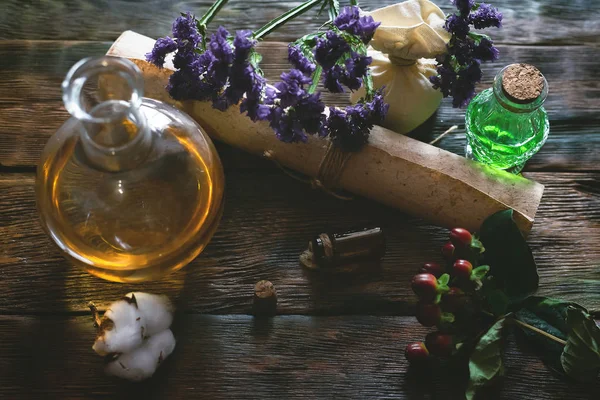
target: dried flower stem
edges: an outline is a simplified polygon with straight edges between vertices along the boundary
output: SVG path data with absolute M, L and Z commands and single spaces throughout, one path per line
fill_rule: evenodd
M 314 72 L 313 73 L 312 78 L 312 82 L 309 88 L 308 87 L 308 92 L 309 94 L 313 94 L 317 88 L 318 84 L 320 81 L 323 70 L 322 66 L 321 65 L 317 65 Z
M 428 144 L 433 145 L 438 142 L 442 139 L 448 134 L 452 132 L 457 129 L 459 128 L 457 127 L 459 126 L 455 125 L 451 127 L 450 128 L 440 135 L 435 139 Z
M 205 26 L 214 18 L 219 11 L 228 1 L 229 0 L 216 0 L 198 22 L 202 25 Z
M 101 318 L 100 318 L 98 310 L 96 306 L 93 302 L 90 301 L 88 304 L 89 309 L 90 308 L 94 321 L 94 327 L 99 328 L 101 324 Z
M 288 21 L 302 14 L 307 11 L 311 8 L 319 3 L 324 0 L 309 0 L 289 10 L 285 13 L 274 19 L 262 27 L 255 31 L 253 36 L 255 40 L 259 40 L 270 33 L 286 23 Z

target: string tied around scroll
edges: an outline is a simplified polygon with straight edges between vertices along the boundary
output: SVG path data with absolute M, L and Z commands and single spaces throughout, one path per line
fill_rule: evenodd
M 268 150 L 263 153 L 264 157 L 274 162 L 276 166 L 286 174 L 294 179 L 307 184 L 310 184 L 313 189 L 319 189 L 332 196 L 339 199 L 348 201 L 354 198 L 345 194 L 335 189 L 338 185 L 346 163 L 353 153 L 344 151 L 334 146 L 329 142 L 325 155 L 321 161 L 316 178 L 310 178 L 290 170 L 279 163 L 276 159 L 273 151 Z

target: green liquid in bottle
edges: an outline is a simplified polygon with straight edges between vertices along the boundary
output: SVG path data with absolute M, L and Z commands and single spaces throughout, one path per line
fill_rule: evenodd
M 547 86 L 544 79 L 544 89 L 538 98 L 526 104 L 519 104 L 508 99 L 502 89 L 502 70 L 495 79 L 494 87 L 483 91 L 472 100 L 466 111 L 467 157 L 510 172 L 517 173 L 522 169 L 526 161 L 540 149 L 547 139 L 549 132 L 549 123 L 547 115 L 542 105 L 547 93 Z

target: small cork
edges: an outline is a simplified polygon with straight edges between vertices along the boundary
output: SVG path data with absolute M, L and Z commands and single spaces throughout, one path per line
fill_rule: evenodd
M 256 316 L 270 316 L 275 315 L 277 303 L 277 294 L 276 290 L 271 282 L 266 280 L 261 280 L 255 284 L 254 293 L 253 314 Z
M 506 68 L 503 74 L 502 81 L 502 88 L 506 96 L 512 101 L 522 104 L 526 104 L 535 100 L 541 95 L 544 85 L 544 78 L 540 71 L 534 66 L 527 64 L 512 64 Z

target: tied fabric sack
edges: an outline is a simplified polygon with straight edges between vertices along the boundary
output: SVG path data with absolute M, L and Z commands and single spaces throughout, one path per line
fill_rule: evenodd
M 371 69 L 375 88 L 385 87 L 385 100 L 389 105 L 389 110 L 383 126 L 402 134 L 409 132 L 425 122 L 438 108 L 442 98 L 441 92 L 433 88 L 429 78 L 437 74 L 435 56 L 446 53 L 446 45 L 452 35 L 444 29 L 445 15 L 437 5 L 427 0 L 410 0 L 366 13 L 382 24 L 377 28 L 367 53 L 373 58 Z M 353 93 L 351 98 L 354 103 L 365 94 L 363 88 Z

